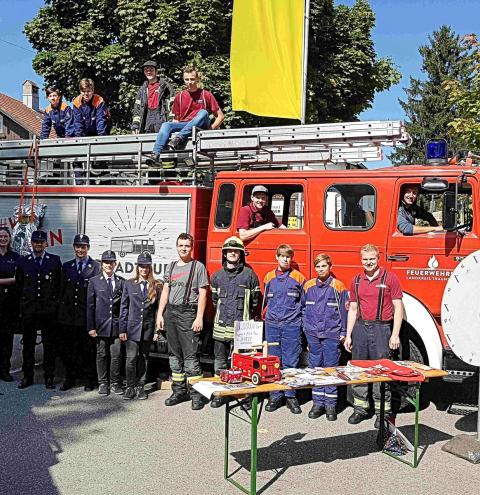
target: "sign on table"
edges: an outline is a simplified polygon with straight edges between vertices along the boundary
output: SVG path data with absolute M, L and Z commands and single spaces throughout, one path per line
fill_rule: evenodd
M 249 349 L 253 347 L 262 345 L 263 337 L 263 322 L 259 321 L 255 321 L 235 321 L 234 326 L 235 335 L 234 336 L 234 349 Z

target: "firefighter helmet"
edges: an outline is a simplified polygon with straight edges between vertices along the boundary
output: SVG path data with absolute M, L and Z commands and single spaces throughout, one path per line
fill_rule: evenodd
M 233 236 L 226 239 L 222 247 L 222 251 L 228 249 L 235 249 L 245 253 L 245 249 L 243 241 L 239 238 L 235 236 Z

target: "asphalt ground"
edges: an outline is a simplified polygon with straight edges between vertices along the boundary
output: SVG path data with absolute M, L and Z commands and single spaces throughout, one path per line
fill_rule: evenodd
M 207 406 L 201 411 L 191 411 L 189 403 L 167 408 L 163 403 L 170 390 L 151 391 L 147 401 L 125 401 L 119 396 L 102 397 L 95 392 L 84 392 L 82 385 L 67 392 L 44 389 L 41 370 L 37 369 L 35 386 L 19 391 L 16 383 L 0 382 L 0 494 L 5 495 L 54 495 L 161 494 L 218 495 L 241 493 L 223 479 L 224 408 L 215 410 Z M 377 451 L 372 419 L 354 426 L 347 423 L 351 408 L 342 411 L 337 422 L 328 422 L 323 418 L 311 421 L 307 416 L 311 402 L 303 404 L 303 415 L 292 415 L 285 407 L 273 413 L 263 413 L 259 427 L 258 489 L 267 494 L 350 494 L 360 495 L 462 493 L 477 493 L 480 480 L 480 464 L 475 465 L 442 451 L 440 447 L 454 435 L 476 431 L 477 413 L 462 416 L 449 414 L 445 410 L 452 401 L 471 402 L 476 399 L 474 387 L 460 387 L 437 381 L 423 386 L 423 408 L 420 415 L 421 442 L 427 446 L 418 468 L 414 469 Z M 249 471 L 249 426 L 236 419 L 232 424 L 230 471 L 238 470 L 235 478 L 247 484 Z M 397 423 L 410 439 L 413 435 L 414 413 L 405 413 L 398 416 Z M 19 344 L 16 340 L 14 367 L 19 365 Z M 14 376 L 18 382 L 22 375 L 17 372 Z

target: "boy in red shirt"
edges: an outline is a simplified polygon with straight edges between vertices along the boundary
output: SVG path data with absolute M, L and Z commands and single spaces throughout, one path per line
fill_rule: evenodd
M 212 93 L 204 89 L 198 88 L 199 78 L 197 69 L 192 66 L 189 66 L 184 69 L 183 76 L 186 87 L 185 89 L 176 94 L 173 105 L 173 110 L 174 118 L 173 122 L 166 122 L 162 124 L 155 143 L 152 154 L 152 159 L 157 162 L 159 161 L 160 153 L 165 150 L 168 141 L 173 133 L 178 133 L 168 146 L 173 150 L 184 145 L 192 133 L 193 127 L 198 127 L 202 129 L 216 129 L 220 126 L 224 119 L 224 115 Z M 209 114 L 215 115 L 215 120 L 210 127 Z

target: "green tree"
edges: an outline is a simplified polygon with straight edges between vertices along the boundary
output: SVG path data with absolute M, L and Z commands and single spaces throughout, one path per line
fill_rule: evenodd
M 413 141 L 410 147 L 399 147 L 389 158 L 396 164 L 421 163 L 425 161 L 425 150 L 426 142 L 432 138 L 446 138 L 450 150 L 456 151 L 458 144 L 450 131 L 449 124 L 455 116 L 457 111 L 450 102 L 448 92 L 444 86 L 446 80 L 464 81 L 468 76 L 468 69 L 460 38 L 449 27 L 445 25 L 428 37 L 429 44 L 420 46 L 419 52 L 422 57 L 422 72 L 426 75 L 424 80 L 410 77 L 410 87 L 405 89 L 407 99 L 399 101 L 407 117 L 405 126 Z
M 180 89 L 181 68 L 188 63 L 195 63 L 202 72 L 204 86 L 213 90 L 226 114 L 226 125 L 234 127 L 296 123 L 297 121 L 259 117 L 242 112 L 232 112 L 231 105 L 229 70 L 229 54 L 233 0 L 47 0 L 36 17 L 25 25 L 25 33 L 37 53 L 33 61 L 34 70 L 44 77 L 47 84 L 56 83 L 63 88 L 67 98 L 73 98 L 78 92 L 78 81 L 83 77 L 92 77 L 99 92 L 106 99 L 111 110 L 114 126 L 125 129 L 130 125 L 130 114 L 137 86 L 143 81 L 142 61 L 154 58 L 162 67 L 162 72 Z M 351 7 L 333 5 L 333 0 L 312 0 L 311 4 L 307 104 L 307 122 L 322 122 L 351 120 L 372 104 L 375 93 L 386 89 L 399 81 L 400 75 L 390 60 L 377 58 L 371 37 L 371 31 L 374 25 L 374 14 L 366 0 L 359 0 Z
M 480 150 L 480 43 L 475 34 L 470 34 L 463 37 L 462 43 L 470 77 L 460 80 L 456 79 L 452 79 L 444 83 L 444 87 L 448 94 L 450 103 L 455 110 L 455 116 L 449 124 L 450 129 L 452 134 L 462 148 L 467 150 L 474 151 L 477 155 Z

